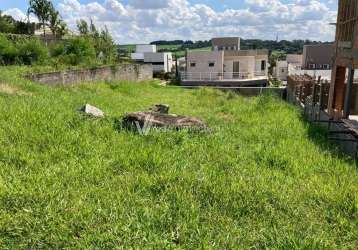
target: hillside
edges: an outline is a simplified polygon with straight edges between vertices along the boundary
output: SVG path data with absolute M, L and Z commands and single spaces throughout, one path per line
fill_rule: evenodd
M 289 54 L 302 54 L 304 45 L 326 44 L 330 42 L 324 42 L 305 40 L 299 40 L 289 41 L 285 40 L 277 41 L 270 40 L 250 39 L 241 39 L 241 50 L 260 49 L 267 49 L 271 52 L 279 52 L 284 55 Z M 180 57 L 185 55 L 185 49 L 194 50 L 211 50 L 211 41 L 198 41 L 194 42 L 190 41 L 182 41 L 181 40 L 182 44 L 175 44 L 175 42 L 181 42 L 179 41 L 157 41 L 150 44 L 157 44 L 157 48 L 159 52 L 171 52 Z M 131 52 L 135 51 L 135 45 L 119 45 L 119 49 Z
M 108 82 L 61 87 L 48 87 L 31 83 L 19 77 L 29 69 L 23 67 L 0 67 L 0 245 L 8 249 L 37 248 L 53 249 L 62 248 L 85 249 L 137 248 L 228 249 L 247 248 L 303 249 L 354 249 L 358 244 L 358 171 L 353 161 L 337 152 L 325 139 L 325 132 L 305 122 L 296 108 L 271 96 L 250 98 L 208 89 L 193 90 L 159 86 L 155 81 L 137 84 L 121 82 Z M 169 103 L 172 113 L 196 116 L 206 121 L 213 131 L 209 133 L 177 132 L 152 132 L 147 137 L 118 127 L 118 119 L 128 112 L 143 110 L 156 103 Z M 98 120 L 85 117 L 76 110 L 87 102 L 102 109 L 107 115 L 106 119 Z

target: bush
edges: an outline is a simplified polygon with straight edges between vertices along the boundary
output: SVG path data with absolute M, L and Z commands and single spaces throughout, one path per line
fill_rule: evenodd
M 26 65 L 41 64 L 45 63 L 48 58 L 49 54 L 48 49 L 37 39 L 30 39 L 18 45 L 19 52 L 18 56 L 21 62 Z
M 14 46 L 12 42 L 7 39 L 3 34 L 0 34 L 0 64 L 6 65 L 10 64 L 14 64 L 18 55 L 18 51 L 16 47 Z
M 58 44 L 54 44 L 50 45 L 49 50 L 51 58 L 52 57 L 61 57 L 59 56 L 64 55 L 64 49 L 65 51 L 64 43 L 56 43 Z
M 91 40 L 87 38 L 83 37 L 80 37 L 66 41 L 63 47 L 62 56 L 61 54 L 61 59 L 64 63 L 72 65 L 87 64 L 89 64 L 94 63 L 92 62 L 96 60 L 96 54 L 94 46 Z M 54 53 L 58 53 L 62 50 L 60 46 L 54 50 Z
M 173 80 L 177 77 L 176 76 L 174 72 L 166 72 L 163 71 L 159 72 L 155 72 L 154 74 L 154 78 L 158 78 L 159 79 L 169 81 Z

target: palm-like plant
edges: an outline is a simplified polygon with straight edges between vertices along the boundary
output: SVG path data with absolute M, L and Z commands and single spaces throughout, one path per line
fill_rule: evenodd
M 54 9 L 53 8 L 50 12 L 49 21 L 49 26 L 51 30 L 51 31 L 55 38 L 57 38 L 58 33 L 61 28 L 62 22 L 61 16 L 60 16 L 59 12 Z
M 32 14 L 36 15 L 40 22 L 42 24 L 44 37 L 46 36 L 46 31 L 45 27 L 47 22 L 49 21 L 51 13 L 52 12 L 54 8 L 52 3 L 48 0 L 29 0 L 29 7 L 27 12 L 29 16 L 32 12 Z

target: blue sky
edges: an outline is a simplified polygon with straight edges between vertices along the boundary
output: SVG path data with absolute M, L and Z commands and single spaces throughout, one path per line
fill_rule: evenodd
M 98 26 L 104 28 L 105 26 L 110 30 L 117 42 L 128 43 L 141 43 L 161 39 L 182 39 L 203 40 L 218 36 L 238 36 L 246 38 L 275 39 L 278 33 L 280 39 L 306 39 L 328 41 L 334 40 L 334 28 L 328 24 L 336 20 L 338 0 L 219 0 L 81 0 L 53 0 L 54 4 L 61 14 L 64 20 L 68 23 L 70 28 L 75 29 L 77 19 L 93 19 Z M 23 19 L 28 5 L 28 0 L 0 0 L 0 9 L 18 19 Z
M 202 3 L 206 4 L 212 7 L 217 10 L 223 10 L 229 8 L 245 8 L 246 6 L 245 1 L 241 0 L 219 0 L 221 1 L 215 0 L 190 0 L 189 2 L 194 3 L 192 4 Z M 1 0 L 0 3 L 0 10 L 4 10 L 12 8 L 18 8 L 24 11 L 26 10 L 28 4 L 28 0 Z M 321 0 L 320 2 L 327 4 L 330 8 L 335 9 L 337 8 L 337 1 Z M 81 3 L 87 3 L 94 2 L 93 0 L 80 0 Z M 284 0 L 280 2 L 287 3 L 291 3 L 296 1 Z M 57 5 L 57 4 L 62 1 L 58 0 L 53 0 L 52 2 Z M 124 0 L 121 2 L 127 4 L 129 0 Z M 103 0 L 98 0 L 96 1 L 103 4 Z

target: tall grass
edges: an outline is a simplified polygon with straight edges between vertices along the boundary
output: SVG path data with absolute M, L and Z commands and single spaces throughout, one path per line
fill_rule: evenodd
M 311 248 L 334 249 L 340 248 L 354 249 L 358 244 L 358 171 L 353 162 L 328 145 L 323 132 L 305 123 L 295 108 L 271 96 L 247 98 L 210 89 L 188 90 L 158 86 L 155 82 L 137 84 L 116 82 L 60 87 L 48 87 L 27 82 L 19 77 L 27 68 L 0 68 L 0 82 L 15 86 L 32 95 L 0 94 L 0 245 L 6 248 L 73 248 L 77 249 L 98 248 L 178 248 L 191 249 L 200 248 L 223 249 L 252 248 L 256 249 L 269 248 L 288 249 Z M 172 113 L 196 116 L 207 122 L 212 133 L 166 132 L 153 132 L 144 137 L 130 131 L 116 129 L 115 122 L 127 112 L 143 110 L 156 103 L 169 103 Z M 91 119 L 75 111 L 86 102 L 103 109 L 107 116 L 104 120 Z

